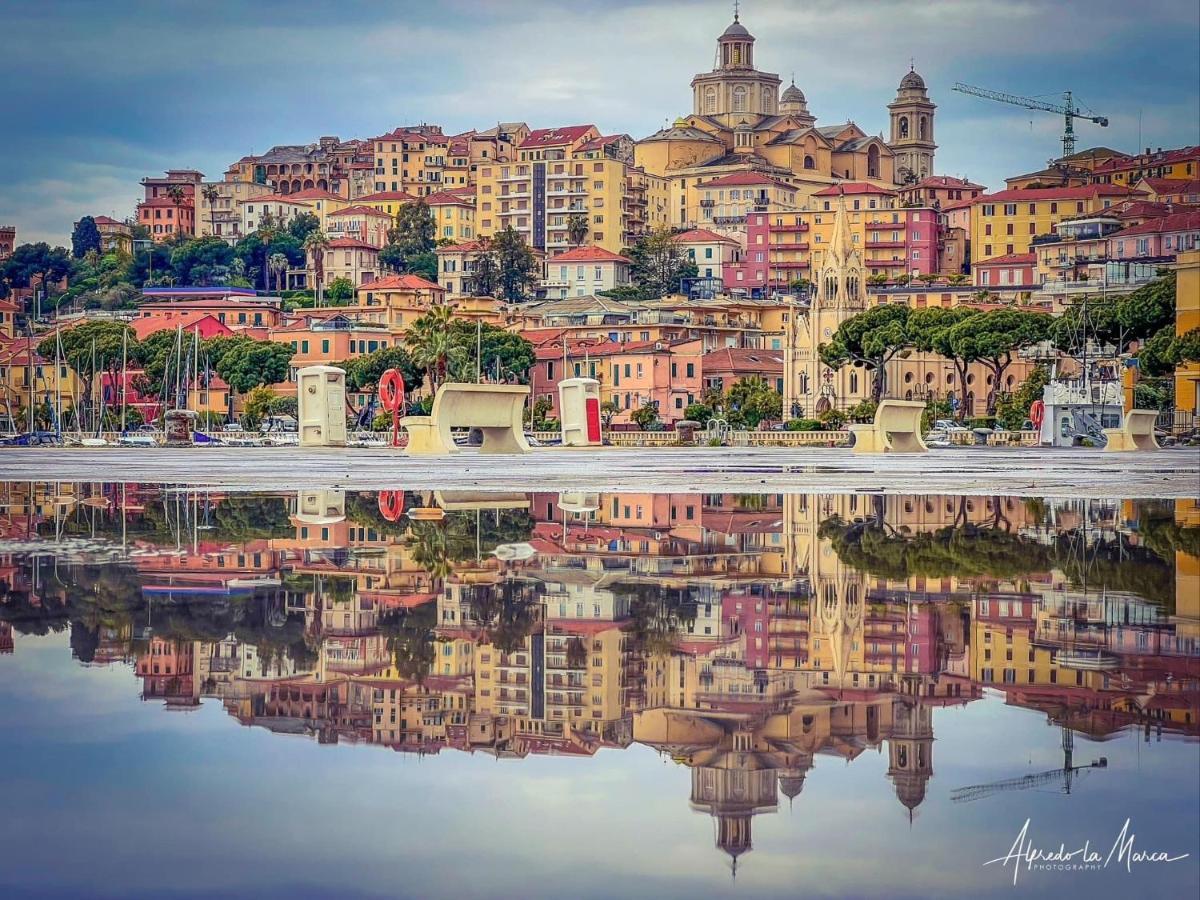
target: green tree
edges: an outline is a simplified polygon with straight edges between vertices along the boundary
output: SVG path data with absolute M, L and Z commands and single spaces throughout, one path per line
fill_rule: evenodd
M 653 297 L 660 297 L 678 291 L 681 279 L 697 277 L 698 269 L 695 262 L 677 242 L 675 232 L 665 225 L 641 235 L 625 255 L 632 260 L 631 276 L 634 283 L 648 292 Z
M 378 258 L 381 266 L 384 270 L 397 273 L 403 273 L 405 270 L 406 262 L 404 254 L 398 245 L 388 244 L 380 250 Z
M 499 275 L 496 255 L 493 251 L 490 238 L 481 238 L 478 242 L 480 248 L 471 258 L 472 269 L 471 290 L 473 296 L 482 296 L 491 297 L 495 296 L 499 285 Z
M 452 336 L 450 307 L 443 304 L 436 304 L 423 316 L 412 323 L 405 336 L 406 345 L 414 362 L 425 370 L 429 379 L 431 391 L 435 393 L 439 385 L 445 381 L 452 354 L 458 349 Z
M 1044 366 L 1037 366 L 1014 392 L 1000 396 L 997 401 L 996 408 L 998 420 L 1003 427 L 1010 430 L 1018 430 L 1030 416 L 1030 410 L 1034 401 L 1042 398 L 1044 388 L 1049 381 L 1049 370 Z
M 1048 339 L 1054 321 L 1048 314 L 1015 309 L 999 309 L 985 312 L 965 319 L 952 327 L 949 336 L 950 346 L 955 357 L 963 359 L 966 363 L 979 362 L 992 374 L 992 383 L 987 396 L 987 415 L 995 414 L 997 396 L 1005 372 L 1021 349 Z
M 928 353 L 936 353 L 950 362 L 954 368 L 956 376 L 955 383 L 965 392 L 969 367 L 967 361 L 957 354 L 954 344 L 950 339 L 951 329 L 960 322 L 975 315 L 980 315 L 979 311 L 966 306 L 958 306 L 950 308 L 935 307 L 913 310 L 909 316 L 907 327 L 913 348 Z M 965 403 L 958 406 L 959 417 L 965 414 Z
M 234 249 L 222 237 L 208 236 L 192 240 L 185 240 L 175 245 L 170 252 L 170 266 L 176 284 L 203 286 L 223 284 L 228 280 L 230 264 L 234 258 Z
M 329 245 L 329 239 L 318 226 L 307 234 L 303 239 L 302 245 L 307 257 L 315 279 L 314 292 L 319 292 L 324 285 L 325 275 L 325 255 Z
M 479 369 L 483 376 L 498 377 L 500 381 L 515 381 L 523 384 L 528 383 L 528 371 L 535 361 L 536 354 L 532 344 L 521 335 L 488 323 L 477 323 L 463 319 L 452 319 L 449 326 L 452 343 L 456 350 L 452 355 L 458 380 L 473 381 L 475 377 L 478 343 L 480 352 Z
M 782 420 L 782 396 L 760 376 L 750 376 L 738 380 L 728 391 L 725 398 L 725 407 L 726 417 L 731 425 L 754 429 L 764 420 Z
M 77 259 L 81 259 L 91 252 L 99 253 L 103 247 L 100 233 L 93 217 L 89 216 L 84 216 L 75 224 L 72 234 L 72 255 Z
M 216 216 L 216 202 L 220 199 L 221 195 L 220 190 L 214 185 L 210 184 L 204 186 L 201 190 L 201 195 L 209 207 L 210 217 L 211 234 L 216 235 L 217 231 L 215 218 Z
M 582 213 L 575 213 L 568 218 L 567 225 L 567 231 L 568 243 L 572 246 L 577 247 L 583 244 L 587 237 L 590 230 L 587 215 Z
M 910 311 L 908 305 L 887 304 L 873 307 L 842 322 L 828 344 L 821 344 L 819 351 L 822 362 L 834 370 L 848 364 L 859 366 L 874 374 L 872 398 L 877 403 L 882 399 L 886 386 L 886 366 L 895 356 L 911 347 L 911 340 L 907 328 Z
M 186 194 L 183 187 L 179 184 L 169 184 L 166 189 L 166 195 L 171 200 L 173 208 L 175 228 L 174 233 L 175 237 L 182 237 L 183 235 L 180 211 L 185 204 Z
M 340 304 L 350 300 L 354 297 L 354 287 L 353 282 L 348 278 L 344 277 L 340 277 L 332 280 L 326 288 L 324 294 L 325 299 L 335 304 Z
M 263 384 L 252 389 L 245 398 L 241 420 L 245 428 L 252 431 L 258 429 L 266 417 L 271 414 L 271 409 L 276 396 L 272 390 Z
M 538 265 L 532 250 L 525 242 L 523 237 L 510 226 L 497 233 L 490 242 L 490 252 L 495 254 L 496 286 L 500 298 L 510 302 L 519 302 L 526 299 L 535 288 L 538 281 Z
M 71 256 L 64 247 L 51 248 L 45 241 L 32 244 L 26 244 L 16 247 L 10 256 L 0 264 L 0 281 L 9 288 L 28 288 L 40 285 L 46 297 L 50 298 L 58 283 L 72 272 Z
M 280 292 L 283 288 L 282 282 L 289 265 L 288 257 L 283 252 L 272 252 L 268 258 L 267 262 L 269 270 L 275 276 L 276 292 Z
M 1170 374 L 1173 370 L 1176 362 L 1173 358 L 1173 347 L 1176 341 L 1174 325 L 1168 325 L 1161 328 L 1139 347 L 1137 356 L 1140 374 L 1146 377 L 1158 377 Z
M 684 411 L 684 418 L 705 425 L 714 417 L 715 413 L 712 407 L 705 403 L 691 403 Z
M 62 331 L 59 340 L 52 336 L 41 341 L 36 350 L 43 358 L 54 360 L 60 339 L 63 358 L 81 379 L 82 395 L 85 399 L 93 396 L 94 376 L 105 371 L 115 378 L 120 369 L 123 343 L 130 347 L 136 345 L 136 337 L 131 328 L 122 322 L 111 320 L 91 320 Z
M 287 233 L 301 246 L 305 246 L 305 241 L 311 234 L 320 230 L 320 221 L 316 213 L 306 212 L 293 217 L 287 224 Z
M 659 415 L 658 408 L 652 403 L 647 403 L 637 409 L 630 414 L 630 419 L 644 431 L 653 430 L 657 425 L 659 421 Z
M 381 349 L 338 364 L 346 371 L 347 389 L 357 392 L 371 391 L 372 395 L 377 394 L 378 384 L 384 373 L 389 369 L 399 370 L 404 381 L 406 394 L 419 388 L 423 381 L 424 369 L 414 361 L 410 352 L 403 347 L 394 346 Z
M 389 244 L 395 246 L 403 257 L 407 258 L 433 251 L 436 243 L 436 223 L 428 204 L 423 200 L 401 204 L 396 215 L 394 225 L 389 231 Z
M 236 393 L 246 393 L 259 386 L 278 383 L 286 380 L 293 352 L 290 345 L 270 340 L 260 341 L 246 335 L 218 336 L 205 342 L 204 349 L 209 356 L 214 370 L 230 386 L 229 399 L 231 415 Z

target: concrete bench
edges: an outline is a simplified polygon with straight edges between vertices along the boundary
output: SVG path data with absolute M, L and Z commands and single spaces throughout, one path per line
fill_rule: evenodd
M 400 419 L 399 423 L 409 433 L 406 455 L 444 455 L 459 452 L 451 433 L 452 428 L 476 428 L 482 433 L 481 453 L 495 454 L 531 452 L 523 431 L 523 408 L 530 391 L 528 386 L 457 383 L 447 383 L 438 388 L 430 416 L 410 416 Z
M 1125 413 L 1123 424 L 1120 428 L 1103 429 L 1103 433 L 1108 439 L 1104 450 L 1114 452 L 1124 452 L 1142 450 L 1156 450 L 1160 449 L 1154 433 L 1154 425 L 1159 413 L 1153 410 L 1132 409 Z
M 912 453 L 921 453 L 929 451 L 921 436 L 921 419 L 926 405 L 919 401 L 884 400 L 879 403 L 873 423 L 850 425 L 850 431 L 854 436 L 853 453 L 858 454 L 869 454 L 895 452 Z

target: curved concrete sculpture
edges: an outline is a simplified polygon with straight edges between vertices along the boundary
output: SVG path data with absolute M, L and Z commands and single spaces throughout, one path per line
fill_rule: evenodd
M 450 432 L 452 428 L 478 428 L 482 434 L 481 453 L 495 454 L 531 452 L 523 431 L 523 408 L 530 391 L 528 386 L 457 383 L 447 383 L 438 388 L 430 416 L 410 416 L 400 419 L 399 423 L 409 433 L 406 455 L 443 455 L 459 452 Z
M 1159 413 L 1154 410 L 1132 409 L 1125 413 L 1123 423 L 1120 428 L 1103 429 L 1107 440 L 1105 450 L 1112 452 L 1146 451 L 1160 449 L 1154 433 L 1154 425 Z
M 853 453 L 859 454 L 886 453 L 890 452 L 907 453 L 923 453 L 929 451 L 921 436 L 921 419 L 926 405 L 921 401 L 882 400 L 878 406 L 873 423 L 853 425 L 849 428 L 854 436 Z

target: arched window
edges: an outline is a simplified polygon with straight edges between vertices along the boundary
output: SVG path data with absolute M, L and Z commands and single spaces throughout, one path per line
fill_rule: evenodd
M 923 115 L 919 118 L 919 137 L 922 141 L 926 139 L 927 125 L 927 117 Z
M 867 167 L 868 177 L 875 178 L 880 178 L 880 152 L 877 144 L 873 144 L 868 148 L 867 159 Z
M 739 86 L 733 90 L 733 112 L 742 112 L 746 111 L 746 88 Z
M 907 116 L 902 116 L 899 120 L 899 137 L 906 140 L 909 136 L 909 122 Z
M 858 372 L 852 370 L 850 374 L 849 383 L 849 389 L 851 394 L 858 392 Z
M 761 112 L 765 114 L 772 114 L 774 110 L 774 93 L 772 89 L 764 85 L 761 90 Z
M 704 108 L 705 114 L 716 114 L 717 100 L 716 90 L 713 86 L 706 89 L 704 99 Z
M 803 168 L 810 170 L 815 169 L 815 162 L 814 158 L 810 155 L 805 155 L 803 163 Z

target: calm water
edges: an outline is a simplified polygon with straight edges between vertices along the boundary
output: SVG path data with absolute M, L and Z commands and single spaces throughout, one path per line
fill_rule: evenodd
M 153 484 L 0 484 L 0 895 L 18 897 L 400 897 L 1196 896 L 1200 871 L 1200 503 L 1057 501 L 978 497 L 371 493 L 229 494 Z M 1025 823 L 1025 847 L 1095 853 L 1049 870 L 1006 861 Z M 1123 828 L 1133 850 L 1186 859 L 1132 862 L 1111 850 Z

